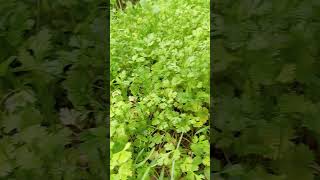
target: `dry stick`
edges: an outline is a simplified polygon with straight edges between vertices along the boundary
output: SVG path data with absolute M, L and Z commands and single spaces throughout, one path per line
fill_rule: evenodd
M 118 0 L 119 6 L 122 11 L 122 1 L 120 0 Z
M 174 170 L 175 160 L 173 160 L 172 165 L 171 176 L 171 180 L 174 180 Z M 177 151 L 179 147 L 183 136 L 183 132 L 180 137 L 179 141 L 177 145 L 176 149 Z

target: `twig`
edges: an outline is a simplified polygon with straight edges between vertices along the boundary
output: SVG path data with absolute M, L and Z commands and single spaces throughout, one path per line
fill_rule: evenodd
M 122 1 L 120 0 L 118 0 L 119 6 L 121 10 L 123 9 L 122 5 Z

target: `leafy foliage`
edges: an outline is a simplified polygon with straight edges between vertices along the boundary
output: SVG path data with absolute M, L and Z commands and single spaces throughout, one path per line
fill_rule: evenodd
M 319 2 L 314 0 L 294 1 L 283 0 L 259 1 L 252 0 L 236 1 L 227 0 L 225 1 L 215 1 L 213 8 L 213 35 L 212 40 L 214 44 L 213 51 L 214 57 L 213 82 L 214 92 L 213 96 L 214 106 L 214 130 L 213 134 L 214 152 L 214 175 L 216 179 L 273 179 L 308 180 L 319 178 L 319 148 L 320 138 L 319 103 L 320 97 L 318 92 L 320 87 L 319 70 L 319 26 L 319 14 L 320 6 Z
M 208 120 L 209 98 L 209 13 L 209 1 L 197 0 L 182 1 L 178 0 L 167 1 L 163 0 L 154 1 L 148 0 L 142 0 L 134 6 L 128 2 L 125 10 L 117 10 L 116 5 L 111 14 L 111 94 L 111 145 L 111 179 L 171 179 L 209 179 L 210 165 Z
M 0 124 L 0 179 L 105 179 L 108 175 L 105 170 L 107 158 L 106 137 L 107 128 L 105 122 L 107 103 L 105 83 L 106 69 L 105 55 L 106 35 L 105 21 L 106 17 L 105 5 L 97 0 L 60 0 L 54 1 L 42 0 L 10 1 L 0 0 L 0 95 L 1 99 Z

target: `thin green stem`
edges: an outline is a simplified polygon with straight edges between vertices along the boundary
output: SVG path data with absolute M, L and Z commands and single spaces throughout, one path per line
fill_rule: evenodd
M 173 160 L 172 165 L 171 176 L 171 180 L 174 180 L 174 172 L 175 160 Z M 179 140 L 177 145 L 176 149 L 177 151 L 179 147 L 183 136 L 183 133 L 182 133 Z

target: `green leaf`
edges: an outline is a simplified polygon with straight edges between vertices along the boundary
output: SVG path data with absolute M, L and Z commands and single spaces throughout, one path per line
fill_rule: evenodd
M 6 60 L 2 62 L 1 61 L 0 68 L 0 77 L 2 77 L 6 75 L 10 67 L 9 66 L 15 59 L 17 57 L 12 56 Z
M 33 50 L 34 54 L 35 57 L 37 61 L 43 61 L 47 52 L 51 49 L 51 44 L 50 40 L 52 36 L 49 30 L 47 29 L 42 29 L 38 34 L 33 37 L 31 37 L 29 41 L 30 43 L 30 48 Z

